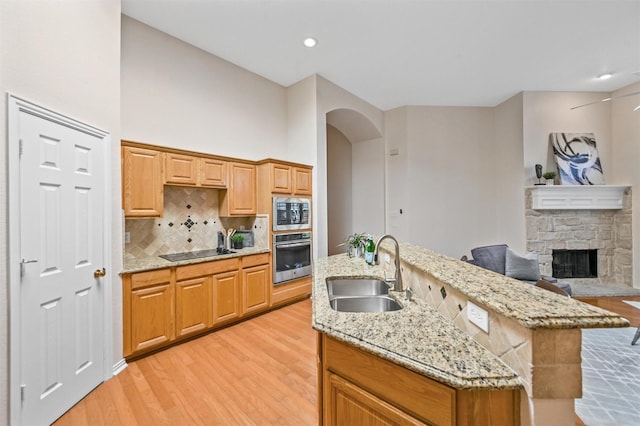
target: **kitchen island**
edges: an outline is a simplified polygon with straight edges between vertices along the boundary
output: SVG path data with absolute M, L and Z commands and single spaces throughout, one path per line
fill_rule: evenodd
M 575 424 L 573 399 L 581 396 L 580 328 L 628 326 L 628 322 L 617 315 L 409 244 L 400 244 L 404 285 L 413 289 L 416 296 L 408 302 L 401 293 L 391 293 L 404 307 L 399 311 L 379 313 L 351 313 L 335 311 L 330 307 L 326 284 L 327 277 L 391 277 L 393 265 L 369 266 L 361 259 L 341 255 L 320 259 L 314 264 L 313 299 L 313 327 L 319 331 L 319 377 L 323 422 L 330 425 L 343 416 L 362 416 L 439 424 L 462 424 L 469 422 L 488 424 Z M 472 303 L 487 314 L 487 332 L 468 321 L 467 312 Z M 405 383 L 419 383 L 414 391 L 402 390 Z M 406 380 L 393 380 L 400 374 L 408 375 Z M 357 368 L 361 364 L 378 367 L 374 368 Z M 440 392 L 430 391 L 430 386 L 438 388 Z M 386 391 L 396 385 L 396 391 Z

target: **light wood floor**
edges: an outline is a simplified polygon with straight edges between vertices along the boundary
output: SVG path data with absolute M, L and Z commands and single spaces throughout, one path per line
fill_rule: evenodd
M 55 426 L 72 425 L 294 425 L 316 425 L 318 421 L 316 386 L 316 336 L 311 326 L 311 301 L 305 300 L 133 362 L 120 374 L 97 388 L 56 422 Z M 630 320 L 632 327 L 640 326 L 640 311 L 622 302 L 622 300 L 640 300 L 640 296 L 580 299 L 583 301 L 617 313 Z M 584 425 L 577 416 L 575 425 Z
M 311 327 L 311 301 L 305 300 L 130 363 L 128 367 L 117 376 L 99 386 L 57 421 L 55 425 L 258 425 L 317 425 L 316 334 Z
M 630 321 L 632 327 L 638 327 L 640 324 L 640 310 L 633 307 L 623 302 L 623 300 L 640 301 L 640 296 L 627 296 L 623 297 L 611 297 L 589 298 L 577 298 L 579 300 L 619 314 Z

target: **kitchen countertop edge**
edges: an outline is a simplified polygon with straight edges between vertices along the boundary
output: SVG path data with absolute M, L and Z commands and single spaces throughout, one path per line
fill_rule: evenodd
M 237 258 L 259 254 L 268 253 L 272 251 L 268 248 L 249 248 L 234 249 L 235 253 L 225 254 L 208 257 L 172 262 L 156 256 L 132 259 L 125 259 L 121 275 L 155 270 L 201 263 L 206 262 Z

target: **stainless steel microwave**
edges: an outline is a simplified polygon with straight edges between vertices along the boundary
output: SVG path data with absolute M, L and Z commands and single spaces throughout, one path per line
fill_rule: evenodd
M 294 230 L 298 230 L 311 229 L 311 200 L 307 198 L 295 198 L 273 197 L 273 231 Z

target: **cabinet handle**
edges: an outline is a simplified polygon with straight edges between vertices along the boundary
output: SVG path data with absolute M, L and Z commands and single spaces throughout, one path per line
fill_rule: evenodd
M 100 269 L 96 269 L 98 270 L 94 271 L 94 278 L 98 278 L 103 277 L 106 275 L 106 269 L 104 268 Z

